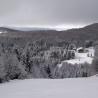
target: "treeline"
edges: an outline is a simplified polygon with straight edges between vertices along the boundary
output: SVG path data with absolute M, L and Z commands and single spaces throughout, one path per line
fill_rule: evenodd
M 83 65 L 77 66 L 79 65 L 74 66 L 69 64 L 63 64 L 62 68 L 58 68 L 57 64 L 61 63 L 61 61 L 70 59 L 74 58 L 74 54 L 73 52 L 67 50 L 72 50 L 75 46 L 73 45 L 76 45 L 76 47 L 83 46 L 89 47 L 89 46 L 93 45 L 92 41 L 85 41 L 85 43 L 81 44 L 79 43 L 82 43 L 74 40 L 68 41 L 66 41 L 61 39 L 57 39 L 54 41 L 53 42 L 45 39 L 34 40 L 26 38 L 27 39 L 19 38 L 9 38 L 11 37 L 6 38 L 4 37 L 0 39 L 0 83 L 11 80 L 16 79 L 36 78 L 51 78 L 49 79 L 61 78 L 80 77 L 86 77 L 91 75 L 91 68 L 88 63 Z
M 20 39 L 12 38 L 7 38 L 2 40 L 1 39 L 0 46 L 0 80 L 1 84 L 2 82 L 11 80 L 16 79 L 34 78 L 53 78 L 52 75 L 56 66 L 60 61 L 64 59 L 64 56 L 62 56 L 63 49 L 67 48 L 64 46 L 68 46 L 69 44 L 68 42 L 64 42 L 64 41 L 56 43 L 56 44 L 51 43 L 47 42 L 47 40 L 28 41 Z M 56 47 L 60 45 L 62 48 L 55 50 L 55 46 Z M 52 48 L 51 50 L 51 46 L 53 48 L 54 46 L 54 51 Z

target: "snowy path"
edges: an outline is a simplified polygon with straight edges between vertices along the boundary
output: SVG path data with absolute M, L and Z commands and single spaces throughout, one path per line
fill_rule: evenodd
M 0 98 L 98 98 L 98 77 L 89 77 L 91 78 L 86 78 L 70 79 L 66 79 L 58 80 L 60 79 L 54 80 L 37 79 L 33 80 L 35 79 L 21 80 L 15 80 L 8 83 L 0 84 Z

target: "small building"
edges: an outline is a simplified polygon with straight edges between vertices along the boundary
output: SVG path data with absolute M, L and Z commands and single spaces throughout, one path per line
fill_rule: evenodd
M 79 48 L 78 48 L 76 53 L 76 57 L 92 57 L 93 59 L 95 52 L 95 51 L 94 47 L 85 48 L 81 47 Z
M 79 47 L 81 48 L 77 48 L 77 52 L 80 53 L 84 53 L 85 51 L 83 47 Z

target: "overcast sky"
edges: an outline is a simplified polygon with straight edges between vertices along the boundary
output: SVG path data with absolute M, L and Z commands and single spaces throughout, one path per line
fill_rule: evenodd
M 57 25 L 72 24 L 77 25 L 77 24 L 81 25 L 82 24 L 86 24 L 98 22 L 98 0 L 0 0 L 0 25 L 12 25 L 23 26 L 32 25 L 30 26 L 37 25 Z

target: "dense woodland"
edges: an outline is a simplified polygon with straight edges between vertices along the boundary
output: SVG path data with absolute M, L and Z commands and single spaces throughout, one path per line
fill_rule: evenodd
M 4 32 L 0 34 L 0 83 L 11 80 L 16 79 L 20 79 L 39 78 L 47 78 L 51 79 L 64 78 L 83 77 L 87 77 L 93 75 L 93 74 L 97 74 L 98 70 L 98 24 L 94 24 L 80 29 L 74 29 L 66 31 L 45 30 L 37 31 L 20 31 L 6 28 L 2 27 L 0 28 L 0 32 Z M 80 46 L 84 47 L 88 47 L 92 46 L 95 47 L 95 56 L 92 65 L 87 64 L 87 63 L 79 65 L 76 65 L 74 66 L 70 64 L 64 63 L 62 67 L 60 68 L 57 67 L 57 63 L 58 65 L 61 61 L 70 59 L 74 58 L 74 54 L 67 50 L 71 50 L 74 48 L 74 44 L 76 47 L 80 47 Z

